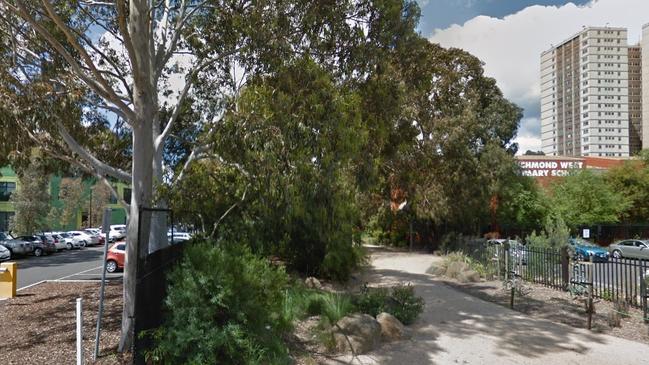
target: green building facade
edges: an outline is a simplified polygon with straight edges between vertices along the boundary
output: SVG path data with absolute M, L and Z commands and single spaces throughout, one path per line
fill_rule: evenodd
M 84 228 L 88 228 L 83 226 L 84 222 L 90 221 L 89 216 L 93 211 L 93 205 L 99 204 L 112 209 L 111 224 L 126 224 L 126 211 L 117 201 L 115 197 L 111 196 L 108 202 L 93 201 L 92 188 L 96 181 L 92 180 L 84 180 L 82 184 L 84 191 L 84 195 L 89 198 L 85 207 L 80 208 L 74 220 L 65 224 L 59 222 L 58 227 L 49 227 L 58 230 L 74 230 Z M 0 167 L 0 231 L 8 231 L 10 222 L 15 212 L 12 202 L 10 200 L 11 195 L 15 190 L 20 188 L 20 182 L 18 177 L 14 170 L 9 167 Z M 65 203 L 58 198 L 63 177 L 59 176 L 51 176 L 49 185 L 50 205 L 52 207 L 62 208 Z M 131 190 L 127 184 L 120 182 L 114 182 L 113 185 L 119 196 L 127 201 L 130 201 Z M 96 221 L 96 217 L 91 219 Z

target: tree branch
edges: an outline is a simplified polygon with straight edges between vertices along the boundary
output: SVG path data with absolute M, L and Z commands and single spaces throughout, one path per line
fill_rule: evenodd
M 119 98 L 115 98 L 110 92 L 106 90 L 99 84 L 88 76 L 83 70 L 79 64 L 75 59 L 57 39 L 46 29 L 37 22 L 29 13 L 25 7 L 21 2 L 17 2 L 18 8 L 7 2 L 7 0 L 0 0 L 0 4 L 2 4 L 10 11 L 24 19 L 28 23 L 65 59 L 70 66 L 75 75 L 81 79 L 89 87 L 103 98 L 120 108 L 124 114 L 135 120 L 133 111 L 124 104 Z
M 103 176 L 108 175 L 122 181 L 132 181 L 131 175 L 126 172 L 108 165 L 95 157 L 86 150 L 70 135 L 65 127 L 58 119 L 56 122 L 58 129 L 66 144 L 72 151 L 91 164 L 91 165 L 97 173 Z
M 245 199 L 249 185 L 248 183 L 245 188 L 244 192 L 240 200 L 241 201 L 236 202 L 228 209 L 226 211 L 215 223 L 212 231 L 210 235 L 210 237 L 214 238 L 214 234 L 215 235 L 219 225 L 224 218 L 226 218 L 229 213 L 236 207 L 241 203 L 243 203 Z

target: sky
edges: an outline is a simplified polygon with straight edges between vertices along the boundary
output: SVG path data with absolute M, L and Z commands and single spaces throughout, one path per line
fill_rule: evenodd
M 649 23 L 649 0 L 589 0 L 571 1 L 547 0 L 417 0 L 423 12 L 418 30 L 431 41 L 446 47 L 463 48 L 483 61 L 486 75 L 494 77 L 506 97 L 524 109 L 524 115 L 515 142 L 519 142 L 519 154 L 528 150 L 540 150 L 540 54 L 554 44 L 558 44 L 580 31 L 583 26 L 601 26 L 628 27 L 629 45 L 639 42 L 642 24 Z

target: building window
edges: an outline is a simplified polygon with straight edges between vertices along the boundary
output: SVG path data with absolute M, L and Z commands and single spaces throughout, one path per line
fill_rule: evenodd
M 16 182 L 0 182 L 0 201 L 9 201 L 11 195 L 15 190 L 16 186 Z
M 123 193 L 123 197 L 125 202 L 129 203 L 131 200 L 132 189 L 126 188 L 124 188 Z
M 13 212 L 0 212 L 0 231 L 8 231 L 9 229 L 9 225 L 10 221 L 14 214 Z

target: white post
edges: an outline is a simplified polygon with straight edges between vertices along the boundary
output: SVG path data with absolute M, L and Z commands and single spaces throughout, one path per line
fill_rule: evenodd
M 83 365 L 83 358 L 82 335 L 82 299 L 77 297 L 76 302 L 76 327 L 77 349 L 77 365 Z

